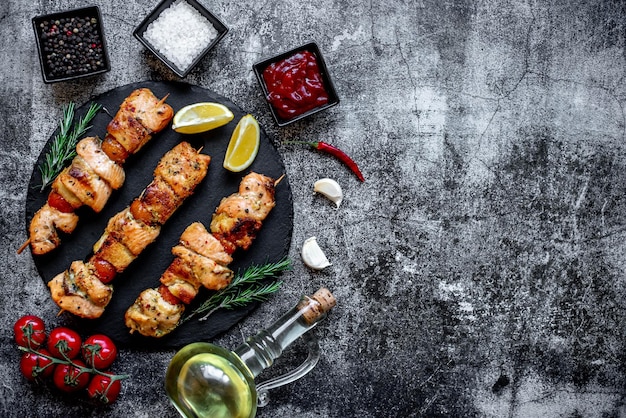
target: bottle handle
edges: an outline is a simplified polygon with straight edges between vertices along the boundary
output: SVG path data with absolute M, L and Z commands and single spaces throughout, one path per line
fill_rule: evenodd
M 309 334 L 307 334 L 302 337 L 306 342 L 308 350 L 308 355 L 302 364 L 293 370 L 285 374 L 268 380 L 256 386 L 257 396 L 257 407 L 265 407 L 269 402 L 269 390 L 294 382 L 307 374 L 316 366 L 320 358 L 320 352 L 317 338 Z

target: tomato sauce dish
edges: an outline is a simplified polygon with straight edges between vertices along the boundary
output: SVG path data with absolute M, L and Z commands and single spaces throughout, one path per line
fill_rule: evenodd
M 316 43 L 312 42 L 254 64 L 253 69 L 266 99 L 273 117 L 279 126 L 284 126 L 339 104 L 339 99 L 331 79 L 326 65 L 319 48 Z

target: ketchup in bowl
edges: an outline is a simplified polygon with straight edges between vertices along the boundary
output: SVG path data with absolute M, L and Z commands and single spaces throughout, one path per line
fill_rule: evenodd
M 271 64 L 263 71 L 262 76 L 268 91 L 268 100 L 280 117 L 287 120 L 294 118 L 329 102 L 329 95 L 324 85 L 323 78 L 315 54 L 304 49 L 280 61 Z

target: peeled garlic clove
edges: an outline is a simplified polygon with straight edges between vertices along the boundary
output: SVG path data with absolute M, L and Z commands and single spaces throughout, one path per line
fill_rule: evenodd
M 343 197 L 343 193 L 341 187 L 335 180 L 328 178 L 324 178 L 319 180 L 314 183 L 314 191 L 323 195 L 336 204 L 336 207 L 339 207 L 342 201 Z
M 303 245 L 301 254 L 304 262 L 307 266 L 311 268 L 316 270 L 320 270 L 331 265 L 331 264 L 324 253 L 319 246 L 316 240 L 316 237 L 311 237 L 306 239 Z

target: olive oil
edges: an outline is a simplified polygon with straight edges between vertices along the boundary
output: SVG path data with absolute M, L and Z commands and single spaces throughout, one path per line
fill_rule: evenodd
M 250 337 L 232 352 L 209 343 L 200 342 L 187 345 L 176 354 L 171 361 L 165 377 L 165 388 L 169 398 L 182 416 L 187 417 L 232 418 L 253 418 L 256 414 L 258 396 L 254 379 L 265 369 L 272 365 L 286 347 L 317 324 L 335 304 L 334 296 L 326 289 L 320 289 L 313 297 L 303 296 L 298 304 L 266 329 Z M 285 379 L 285 384 L 295 379 Z
M 249 370 L 241 360 L 232 352 L 208 343 L 194 343 L 187 346 L 177 353 L 169 366 L 166 378 L 166 389 L 175 406 L 183 416 L 194 417 L 235 418 L 243 418 L 254 417 L 256 410 L 256 392 L 250 389 L 254 387 L 254 378 Z

